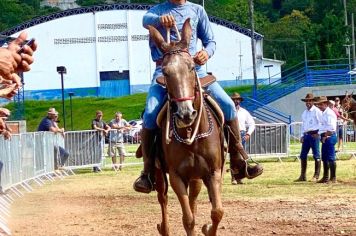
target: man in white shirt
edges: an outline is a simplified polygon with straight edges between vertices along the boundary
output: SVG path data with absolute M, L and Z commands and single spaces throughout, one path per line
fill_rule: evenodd
M 308 93 L 304 99 L 300 99 L 305 103 L 307 109 L 302 113 L 302 135 L 300 141 L 302 144 L 300 156 L 301 164 L 301 173 L 299 178 L 294 182 L 306 181 L 307 157 L 310 150 L 312 148 L 313 157 L 315 161 L 315 169 L 313 177 L 313 181 L 317 181 L 319 177 L 321 164 L 320 161 L 320 149 L 319 145 L 320 139 L 318 132 L 321 121 L 322 114 L 320 110 L 314 104 L 314 97 L 312 93 Z
M 245 109 L 240 106 L 240 104 L 243 100 L 243 97 L 240 96 L 240 94 L 236 92 L 232 94 L 231 98 L 233 101 L 235 105 L 237 112 L 238 121 L 239 125 L 240 133 L 242 141 L 242 146 L 243 144 L 244 148 L 246 143 L 250 138 L 255 129 L 255 122 L 249 112 Z M 231 183 L 234 185 L 239 184 L 243 184 L 242 179 L 244 176 L 235 175 L 231 172 Z M 254 176 L 255 177 L 263 173 L 263 167 L 257 164 L 254 168 L 259 170 L 258 171 L 258 175 Z
M 322 179 L 319 180 L 318 183 L 327 183 L 330 181 L 334 183 L 336 182 L 336 172 L 335 145 L 337 141 L 336 133 L 337 117 L 334 111 L 328 107 L 328 101 L 326 96 L 321 96 L 315 103 L 319 108 L 322 112 L 321 124 L 319 128 L 319 133 L 321 137 L 322 146 L 321 151 L 321 156 L 323 163 L 323 171 L 324 171 Z M 330 171 L 330 180 L 329 177 L 329 169 Z
M 112 160 L 113 168 L 116 172 L 117 168 L 117 164 L 116 161 L 117 151 L 118 151 L 120 158 L 120 164 L 118 169 L 121 171 L 122 170 L 122 166 L 124 162 L 126 154 L 126 152 L 124 144 L 124 133 L 131 129 L 131 125 L 124 119 L 122 117 L 122 113 L 120 112 L 116 112 L 115 114 L 115 118 L 110 121 L 109 125 L 111 129 L 109 135 L 109 144 L 108 155 L 112 157 Z

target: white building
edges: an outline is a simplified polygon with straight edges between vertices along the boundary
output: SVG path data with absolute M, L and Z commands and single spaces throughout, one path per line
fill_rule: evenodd
M 147 91 L 151 80 L 155 65 L 151 60 L 148 44 L 148 30 L 142 27 L 142 17 L 150 6 L 139 4 L 114 4 L 72 9 L 46 16 L 37 18 L 2 33 L 14 36 L 25 29 L 31 37 L 35 38 L 39 45 L 31 71 L 24 74 L 25 88 L 25 99 L 59 99 L 61 95 L 61 79 L 56 70 L 57 66 L 65 66 L 68 72 L 64 76 L 65 94 L 72 91 L 78 96 L 95 96 L 114 97 Z M 207 70 L 215 75 L 222 86 L 233 86 L 253 83 L 253 75 L 250 30 L 214 17 L 210 17 L 217 44 L 217 49 L 214 56 L 210 59 L 207 65 Z M 273 75 L 280 75 L 282 62 L 263 58 L 263 36 L 257 33 L 253 36 L 256 40 L 257 74 L 259 80 L 264 80 Z M 269 69 L 264 65 L 273 65 Z M 273 76 L 274 80 L 281 76 Z

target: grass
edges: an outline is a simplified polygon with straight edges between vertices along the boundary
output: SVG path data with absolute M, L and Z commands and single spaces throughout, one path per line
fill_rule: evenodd
M 331 197 L 336 196 L 340 197 L 345 196 L 349 196 L 356 197 L 356 158 L 348 160 L 344 159 L 337 161 L 337 178 L 340 183 L 332 184 L 317 184 L 311 181 L 303 182 L 294 182 L 298 177 L 300 173 L 300 163 L 292 158 L 287 158 L 282 162 L 270 161 L 262 162 L 264 169 L 264 173 L 260 176 L 251 180 L 244 179 L 245 184 L 236 186 L 230 185 L 230 173 L 224 174 L 223 191 L 223 196 L 224 200 L 231 200 L 239 198 L 244 199 L 285 199 L 299 197 L 306 198 L 323 195 Z M 132 183 L 138 176 L 142 168 L 141 164 L 134 166 L 126 166 L 123 170 L 117 174 L 109 168 L 105 168 L 100 175 L 108 177 L 118 175 L 122 181 L 120 187 L 125 195 L 137 195 L 132 189 Z M 87 178 L 91 181 L 96 181 L 91 170 L 76 170 L 81 174 L 79 178 Z M 314 167 L 314 161 L 308 161 L 307 177 L 309 181 L 313 175 Z M 207 190 L 203 188 L 199 198 L 207 199 Z M 137 161 L 137 159 L 128 158 L 125 162 Z M 110 183 L 105 183 L 105 187 L 112 188 L 116 186 L 110 186 Z M 169 196 L 174 196 L 172 189 L 170 189 Z M 139 163 L 143 160 L 138 159 Z M 106 162 L 110 162 L 108 158 Z M 226 168 L 229 166 L 227 162 Z M 150 196 L 155 197 L 155 195 Z
M 91 129 L 91 120 L 95 118 L 95 110 L 102 110 L 104 114 L 103 119 L 108 122 L 113 118 L 115 112 L 120 111 L 123 113 L 123 118 L 127 120 L 135 119 L 139 119 L 144 108 L 147 93 L 142 93 L 116 98 L 104 98 L 94 97 L 78 98 L 74 97 L 72 100 L 73 126 L 73 130 L 86 130 Z M 26 100 L 24 103 L 25 110 L 24 117 L 27 123 L 27 131 L 36 131 L 39 124 L 43 117 L 47 115 L 47 112 L 50 107 L 55 107 L 60 113 L 61 124 L 59 125 L 63 127 L 62 109 L 62 101 L 58 100 L 42 101 Z M 70 110 L 70 104 L 69 99 L 65 99 L 66 121 L 66 127 L 69 131 L 71 127 Z M 241 86 L 239 87 L 231 87 L 226 89 L 227 93 L 230 94 L 237 91 L 241 93 L 251 90 L 251 86 Z M 6 107 L 15 113 L 14 103 L 10 103 Z

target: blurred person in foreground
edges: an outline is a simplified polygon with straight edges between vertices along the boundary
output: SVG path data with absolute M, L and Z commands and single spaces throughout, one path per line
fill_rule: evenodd
M 56 108 L 49 108 L 48 113 L 47 111 L 47 116 L 43 118 L 39 125 L 37 130 L 40 131 L 48 131 L 52 132 L 56 134 L 59 133 L 64 139 L 64 132 L 65 132 L 64 128 L 59 128 L 57 123 L 58 113 L 55 109 Z M 55 152 L 54 163 L 55 170 L 56 169 L 62 168 L 65 163 L 68 159 L 69 155 L 69 152 L 59 145 L 57 143 L 54 148 Z
M 334 183 L 336 182 L 336 162 L 335 149 L 335 145 L 337 141 L 336 132 L 337 118 L 335 113 L 329 106 L 329 102 L 326 96 L 321 96 L 314 102 L 322 112 L 321 123 L 318 133 L 320 134 L 322 146 L 321 149 L 321 157 L 323 164 L 323 172 L 324 170 L 323 177 L 316 183 L 327 183 L 330 181 Z M 329 176 L 329 170 L 330 172 L 330 179 Z
M 35 42 L 30 46 L 24 45 L 21 53 L 19 53 L 20 48 L 25 42 L 27 38 L 27 32 L 22 32 L 18 37 L 9 43 L 7 47 L 0 47 L 0 97 L 10 99 L 17 94 L 19 89 L 22 85 L 21 80 L 17 73 L 25 72 L 30 70 L 30 66 L 34 60 L 32 56 L 37 47 L 37 43 Z M 10 111 L 4 108 L 0 108 L 0 134 L 4 135 L 5 139 L 9 139 L 11 136 L 11 130 L 6 125 L 5 120 L 10 116 Z
M 97 110 L 95 119 L 92 120 L 91 126 L 94 130 L 98 131 L 99 135 L 99 150 L 98 157 L 99 159 L 94 161 L 100 161 L 101 163 L 102 157 L 102 153 L 103 149 L 102 142 L 103 137 L 105 140 L 105 136 L 107 136 L 110 129 L 110 126 L 106 123 L 103 120 L 103 113 L 101 110 Z M 93 172 L 97 173 L 98 172 L 102 170 L 97 166 L 94 166 L 93 168 Z
M 108 154 L 112 159 L 113 169 L 117 171 L 117 152 L 119 153 L 120 159 L 120 163 L 118 169 L 122 171 L 122 165 L 123 165 L 126 154 L 126 152 L 124 144 L 124 134 L 128 132 L 131 128 L 131 126 L 126 120 L 122 118 L 122 113 L 120 112 L 116 112 L 115 114 L 115 118 L 110 121 L 109 125 L 111 129 L 109 133 L 109 143 Z
M 322 113 L 319 108 L 314 105 L 314 97 L 312 93 L 308 93 L 304 99 L 300 99 L 305 102 L 306 110 L 304 110 L 301 117 L 302 119 L 302 128 L 301 126 L 302 134 L 300 141 L 302 144 L 300 156 L 301 166 L 301 172 L 299 178 L 294 182 L 307 181 L 306 174 L 308 154 L 311 148 L 313 156 L 315 163 L 314 174 L 312 180 L 316 181 L 319 179 L 321 163 L 320 156 L 320 144 L 319 146 L 320 141 L 319 128 L 321 123 Z

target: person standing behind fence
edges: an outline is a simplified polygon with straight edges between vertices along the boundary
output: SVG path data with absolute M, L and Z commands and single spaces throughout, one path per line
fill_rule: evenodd
M 302 113 L 302 135 L 300 141 L 302 144 L 300 156 L 301 164 L 301 173 L 299 177 L 296 182 L 302 181 L 306 181 L 307 158 L 310 149 L 312 149 L 313 157 L 315 162 L 315 166 L 313 178 L 313 181 L 317 181 L 319 179 L 321 162 L 320 159 L 320 148 L 319 144 L 320 140 L 320 137 L 318 133 L 319 129 L 321 123 L 322 115 L 321 111 L 314 105 L 314 97 L 312 93 L 308 93 L 304 99 L 300 99 L 305 103 L 307 109 Z
M 249 112 L 245 109 L 240 106 L 240 104 L 243 100 L 243 97 L 240 96 L 240 94 L 236 92 L 232 94 L 231 98 L 233 101 L 235 105 L 237 111 L 237 115 L 238 119 L 241 138 L 243 147 L 245 148 L 246 143 L 250 138 L 255 129 L 255 122 L 253 118 Z M 231 171 L 231 183 L 234 185 L 239 184 L 243 184 L 242 179 L 237 177 L 239 175 L 234 175 Z M 262 169 L 261 168 L 260 174 L 262 173 Z
M 60 133 L 64 138 L 64 128 L 59 128 L 57 123 L 56 122 L 56 117 L 58 117 L 58 112 L 54 109 L 56 108 L 49 108 L 48 112 L 46 117 L 44 117 L 38 127 L 38 131 L 50 131 L 56 133 Z M 64 164 L 67 160 L 69 156 L 69 152 L 62 147 L 57 144 L 54 148 L 54 154 L 55 152 L 54 161 L 54 165 L 55 169 L 58 169 L 58 167 L 63 167 Z M 58 151 L 59 153 L 59 160 L 57 159 L 58 155 Z
M 97 130 L 99 133 L 99 146 L 100 144 L 99 153 L 99 159 L 101 162 L 102 156 L 102 152 L 103 148 L 102 143 L 101 141 L 103 137 L 105 138 L 106 134 L 107 136 L 110 129 L 110 126 L 107 124 L 102 120 L 103 116 L 103 112 L 99 110 L 97 110 L 96 113 L 96 118 L 92 120 L 92 129 Z M 96 166 L 93 167 L 93 172 L 99 172 L 100 170 L 101 169 Z
M 351 120 L 349 119 L 348 119 L 346 115 L 347 115 L 343 109 L 340 103 L 340 99 L 341 98 L 337 97 L 335 99 L 335 110 L 336 108 L 339 114 L 339 115 L 337 118 L 337 124 L 338 134 L 337 132 L 338 140 L 338 144 L 337 151 L 339 152 L 343 147 L 343 136 L 344 126 L 348 125 L 347 124 L 347 121 Z
M 328 107 L 328 101 L 326 96 L 322 96 L 315 102 L 319 108 L 322 112 L 321 124 L 319 129 L 319 133 L 321 137 L 322 146 L 321 151 L 321 155 L 323 163 L 323 172 L 324 170 L 323 177 L 316 183 L 328 183 L 329 181 L 336 182 L 336 168 L 335 149 L 335 145 L 337 141 L 336 132 L 337 119 L 336 115 L 334 111 Z M 329 169 L 330 171 L 330 180 L 329 177 Z
M 117 167 L 117 163 L 116 160 L 117 152 L 118 150 L 120 157 L 120 164 L 118 169 L 122 171 L 122 165 L 124 161 L 126 154 L 124 143 L 124 133 L 131 129 L 131 125 L 124 119 L 122 117 L 122 113 L 120 112 L 116 112 L 115 114 L 115 118 L 110 121 L 109 125 L 111 129 L 109 137 L 109 144 L 108 155 L 112 157 L 112 161 L 113 167 L 116 171 Z

